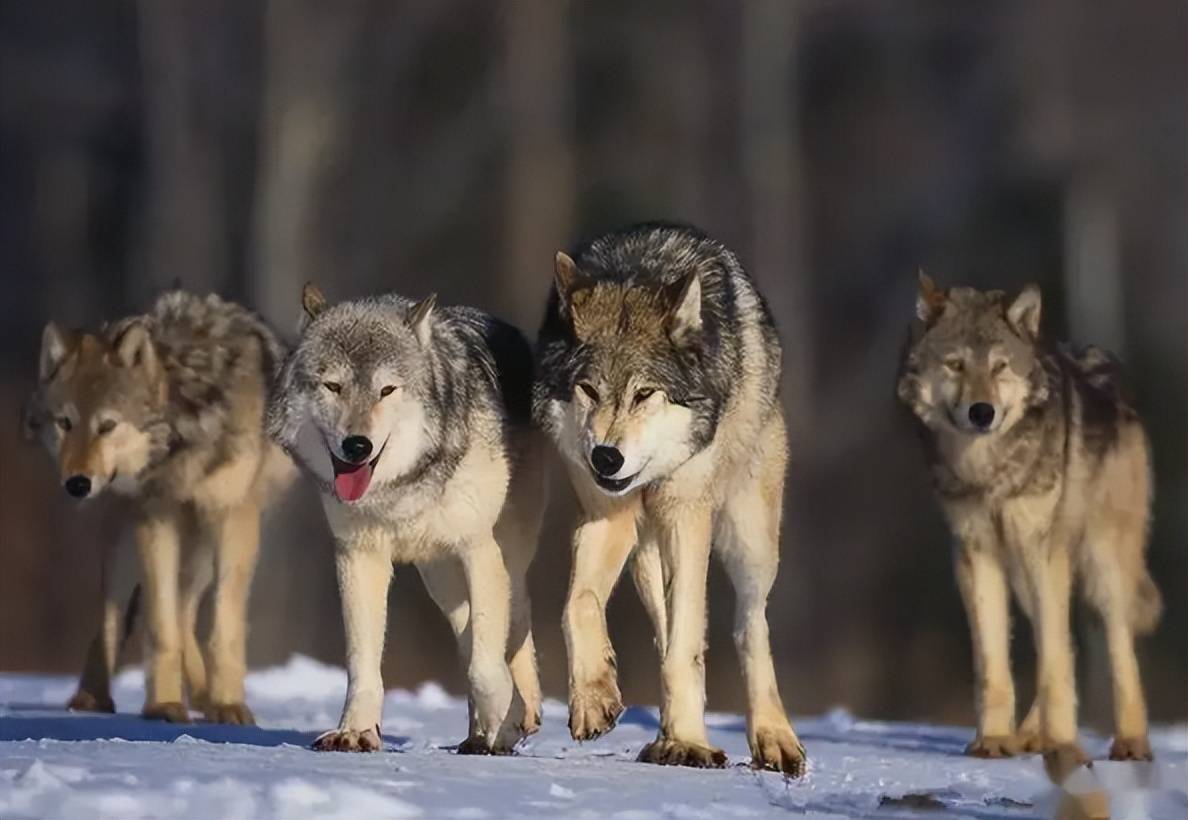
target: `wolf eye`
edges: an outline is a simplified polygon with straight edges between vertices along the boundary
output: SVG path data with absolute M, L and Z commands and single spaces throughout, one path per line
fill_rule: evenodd
M 114 419 L 106 419 L 99 424 L 97 428 L 97 435 L 106 435 L 112 432 L 115 428 L 117 423 Z
M 73 426 L 70 417 L 62 416 L 56 418 L 55 421 L 58 427 L 64 432 L 70 432 Z
M 1002 373 L 1006 368 L 1007 364 L 1005 360 L 999 360 L 992 365 L 991 370 L 992 375 L 998 375 Z
M 387 397 L 392 394 L 396 390 L 395 386 L 391 385 L 387 385 L 380 389 L 380 394 L 381 398 Z
M 963 369 L 963 361 L 959 358 L 949 358 L 944 361 L 944 367 L 955 373 L 960 373 Z
M 656 392 L 655 389 L 645 388 L 646 389 L 641 389 L 636 392 L 633 399 L 633 406 L 637 406 L 652 396 Z
M 589 384 L 585 382 L 579 382 L 577 386 L 593 402 L 597 403 L 599 399 L 599 396 L 596 390 Z
M 342 388 L 340 383 L 334 382 L 328 382 L 323 382 L 323 387 L 330 392 L 335 394 L 339 394 Z

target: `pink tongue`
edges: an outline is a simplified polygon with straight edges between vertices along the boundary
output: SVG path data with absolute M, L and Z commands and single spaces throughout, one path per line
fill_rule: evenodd
M 334 482 L 336 494 L 343 501 L 356 501 L 363 496 L 367 489 L 371 480 L 372 470 L 370 464 L 363 464 L 348 471 L 336 472 Z

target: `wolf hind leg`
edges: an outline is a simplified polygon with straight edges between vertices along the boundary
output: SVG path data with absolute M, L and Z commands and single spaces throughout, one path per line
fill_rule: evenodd
M 659 657 L 663 660 L 667 646 L 668 625 L 663 570 L 658 544 L 652 533 L 646 533 L 641 536 L 640 541 L 632 557 L 631 568 L 634 584 L 641 602 L 652 624 L 655 638 L 655 644 Z
M 460 661 L 463 671 L 469 670 L 471 654 L 470 604 L 465 573 L 457 558 L 444 558 L 436 561 L 417 565 L 417 569 L 431 597 L 446 617 L 455 636 Z M 468 739 L 477 737 L 475 706 L 472 694 L 468 690 Z
M 206 662 L 196 634 L 198 617 L 202 601 L 214 578 L 213 546 L 200 538 L 194 538 L 195 542 L 183 560 L 180 582 L 180 634 L 182 646 L 182 659 L 183 675 L 190 708 L 207 713 L 211 707 L 207 683 Z
M 111 681 L 118 667 L 121 651 L 133 628 L 141 604 L 139 587 L 140 575 L 136 550 L 130 539 L 121 539 L 107 546 L 104 551 L 101 574 L 102 596 L 100 628 L 90 644 L 77 690 L 66 706 L 73 711 L 114 712 L 115 706 L 111 693 Z

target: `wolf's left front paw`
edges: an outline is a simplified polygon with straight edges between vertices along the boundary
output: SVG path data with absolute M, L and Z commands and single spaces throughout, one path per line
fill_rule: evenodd
M 72 696 L 66 707 L 72 711 L 86 712 L 114 713 L 116 708 L 110 696 L 101 696 L 81 689 Z
M 378 725 L 374 728 L 360 731 L 344 729 L 340 729 L 328 731 L 319 736 L 312 744 L 312 748 L 317 751 L 375 752 L 383 748 Z
M 142 715 L 145 719 L 154 720 L 161 720 L 171 723 L 190 723 L 188 711 L 184 704 L 177 702 L 162 702 L 164 703 L 146 704 L 142 711 Z
M 785 727 L 763 728 L 756 729 L 754 741 L 750 744 L 755 768 L 781 772 L 792 777 L 799 777 L 804 773 L 807 756 L 803 746 L 789 725 Z
M 612 675 L 607 677 L 571 695 L 569 707 L 570 714 L 569 725 L 571 736 L 578 741 L 592 740 L 610 731 L 615 725 L 624 708 L 617 684 Z
M 700 768 L 723 768 L 727 762 L 726 754 L 720 749 L 667 738 L 659 738 L 643 747 L 638 757 L 638 761 L 662 765 L 670 765 Z
M 462 755 L 510 755 L 514 753 L 514 744 L 510 745 L 506 742 L 497 742 L 493 745 L 488 745 L 487 739 L 483 736 L 471 735 L 457 745 L 457 754 Z
M 255 726 L 254 716 L 245 703 L 235 703 L 221 704 L 211 703 L 203 710 L 208 721 L 222 724 Z
M 1116 761 L 1153 761 L 1153 754 L 1148 737 L 1142 736 L 1140 737 L 1127 738 L 1117 737 L 1112 743 L 1109 754 L 1109 759 Z

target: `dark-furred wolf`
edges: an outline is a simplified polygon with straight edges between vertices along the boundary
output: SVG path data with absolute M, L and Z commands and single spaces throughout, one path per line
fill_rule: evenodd
M 505 753 L 540 724 L 541 697 L 533 644 L 526 574 L 535 551 L 545 499 L 541 435 L 530 426 L 531 349 L 518 330 L 478 311 L 461 307 L 435 308 L 433 296 L 417 303 L 392 294 L 328 306 L 318 289 L 307 285 L 302 299 L 308 319 L 298 345 L 285 364 L 269 407 L 268 432 L 295 455 L 318 487 L 336 546 L 336 566 L 345 627 L 349 684 L 339 728 L 319 737 L 314 747 L 323 750 L 379 750 L 383 687 L 381 672 L 388 590 L 394 561 L 413 563 L 453 628 L 470 685 L 470 728 L 460 753 Z
M 29 438 L 39 438 L 57 462 L 63 488 L 74 498 L 92 498 L 107 491 L 132 498 L 135 551 L 117 542 L 105 551 L 101 631 L 92 644 L 73 708 L 114 712 L 109 683 L 137 601 L 146 614 L 146 717 L 184 723 L 189 718 L 182 687 L 188 690 L 188 705 L 215 722 L 252 723 L 252 716 L 244 701 L 245 643 L 248 594 L 258 552 L 261 509 L 295 473 L 287 456 L 268 441 L 262 429 L 266 393 L 284 352 L 274 333 L 250 311 L 224 300 L 176 291 L 163 295 L 148 314 L 112 322 L 97 332 L 66 332 L 51 321 L 43 332 L 38 386 L 27 405 L 24 425 Z M 194 635 L 202 596 L 213 586 L 213 620 L 204 658 Z
M 1117 361 L 1099 348 L 1072 349 L 1047 343 L 1040 331 L 1041 294 L 1033 284 L 1012 300 L 1000 291 L 982 292 L 962 286 L 943 291 L 921 273 L 916 323 L 898 382 L 898 395 L 918 419 L 936 493 L 955 537 L 956 575 L 971 626 L 977 682 L 978 729 L 968 753 L 992 757 L 1039 750 L 1084 760 L 1078 744 L 1070 602 L 1074 581 L 1103 619 L 1111 661 L 1116 731 L 1110 754 L 1112 759 L 1151 759 L 1147 715 L 1134 648 L 1134 636 L 1152 630 L 1160 617 L 1162 599 L 1144 564 L 1153 484 L 1148 443 L 1137 413 L 1123 393 Z M 1009 592 L 1011 588 L 1032 624 L 1038 659 L 1037 698 L 1017 731 L 1015 695 L 1009 663 Z
M 623 709 L 604 612 L 612 590 L 629 559 L 637 591 L 653 623 L 662 671 L 661 723 L 657 739 L 642 750 L 640 760 L 663 764 L 723 766 L 726 756 L 708 742 L 705 725 L 704 654 L 708 560 L 712 549 L 721 557 L 736 589 L 735 638 L 748 692 L 747 735 L 755 766 L 800 774 L 806 757 L 781 703 L 771 654 L 765 608 L 776 575 L 787 451 L 785 421 L 777 393 L 783 355 L 770 312 L 734 254 L 720 243 L 689 227 L 648 223 L 605 235 L 555 259 L 555 280 L 538 343 L 538 376 L 534 389 L 534 416 L 559 447 L 583 510 L 573 538 L 573 567 L 563 623 L 568 648 L 570 727 L 574 739 L 590 739 L 610 730 Z

